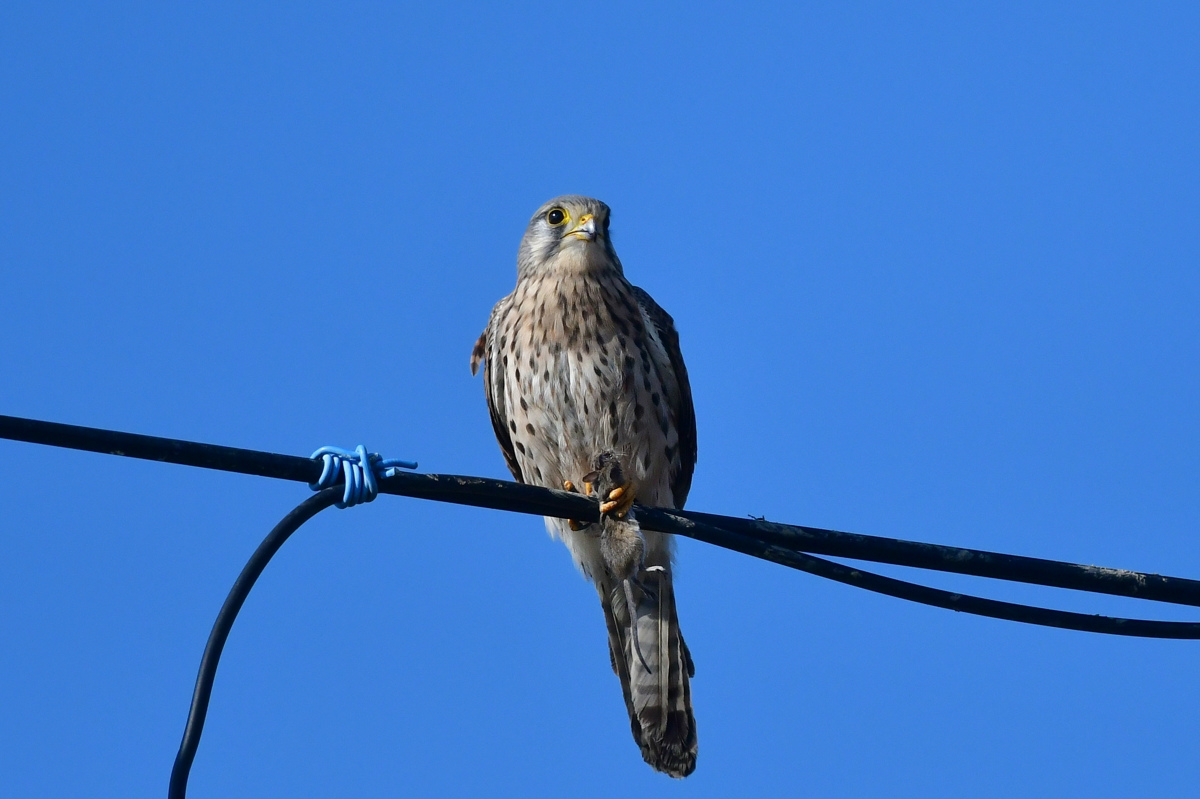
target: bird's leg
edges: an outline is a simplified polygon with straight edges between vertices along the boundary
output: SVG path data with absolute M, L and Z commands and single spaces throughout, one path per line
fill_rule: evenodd
M 600 509 L 601 513 L 614 516 L 619 519 L 625 518 L 635 501 L 635 493 L 632 481 L 628 481 L 612 489 L 605 500 L 601 502 Z
M 592 525 L 590 522 L 582 522 L 572 519 L 567 520 L 569 528 L 576 533 Z M 571 480 L 563 480 L 563 489 L 572 493 L 579 493 Z M 585 487 L 589 490 L 587 492 L 590 496 L 590 485 L 585 483 Z

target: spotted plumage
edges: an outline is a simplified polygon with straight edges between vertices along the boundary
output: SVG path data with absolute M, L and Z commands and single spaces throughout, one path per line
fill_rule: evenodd
M 497 304 L 470 357 L 473 374 L 483 361 L 485 392 L 494 430 L 510 471 L 518 481 L 555 488 L 583 481 L 599 452 L 611 451 L 619 460 L 633 496 L 642 504 L 682 508 L 689 490 L 696 457 L 695 421 L 690 389 L 673 321 L 647 293 L 627 282 L 608 233 L 610 213 L 607 205 L 587 197 L 565 196 L 550 201 L 534 214 L 519 247 L 517 286 Z M 692 661 L 679 629 L 672 587 L 672 537 L 644 530 L 644 560 L 636 578 L 644 587 L 632 618 L 620 582 L 609 575 L 596 530 L 572 530 L 566 521 L 547 518 L 547 528 L 566 543 L 578 567 L 596 584 L 607 623 L 613 668 L 620 679 L 635 739 L 650 766 L 679 778 L 694 770 L 697 746 L 690 692 Z M 634 656 L 639 643 L 645 659 Z

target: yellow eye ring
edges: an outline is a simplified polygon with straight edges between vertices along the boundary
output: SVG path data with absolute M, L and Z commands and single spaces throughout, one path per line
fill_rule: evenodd
M 546 221 L 550 226 L 555 227 L 565 224 L 569 220 L 569 215 L 563 208 L 554 208 L 549 211 L 546 216 Z

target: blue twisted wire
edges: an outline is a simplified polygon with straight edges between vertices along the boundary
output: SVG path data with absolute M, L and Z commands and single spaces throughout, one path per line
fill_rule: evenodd
M 340 509 L 375 500 L 378 493 L 377 479 L 393 476 L 400 468 L 417 469 L 417 463 L 398 459 L 385 459 L 377 453 L 368 453 L 363 444 L 352 451 L 330 446 L 321 447 L 312 454 L 311 459 L 322 461 L 323 469 L 318 482 L 308 484 L 315 491 L 335 485 L 339 474 L 343 477 L 345 488 L 342 501 L 335 504 Z

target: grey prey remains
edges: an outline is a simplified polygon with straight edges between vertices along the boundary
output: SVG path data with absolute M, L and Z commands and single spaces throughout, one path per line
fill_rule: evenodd
M 634 597 L 635 585 L 647 599 L 654 599 L 637 578 L 644 565 L 644 539 L 633 508 L 628 508 L 621 516 L 625 492 L 629 487 L 618 458 L 610 450 L 598 455 L 593 464 L 596 470 L 583 477 L 588 496 L 595 492 L 601 501 L 601 517 L 598 532 L 601 552 L 609 579 L 622 586 L 630 621 L 630 634 L 635 652 L 643 667 L 653 673 L 641 650 L 638 630 L 639 612 L 639 600 Z
M 517 481 L 548 487 L 572 489 L 593 471 L 596 455 L 609 451 L 621 463 L 623 483 L 600 498 L 610 519 L 623 519 L 633 504 L 682 508 L 689 490 L 697 452 L 695 419 L 690 388 L 672 318 L 645 292 L 627 282 L 609 236 L 609 207 L 596 199 L 571 195 L 549 201 L 534 214 L 519 245 L 516 289 L 496 304 L 470 358 L 473 375 L 483 361 L 485 394 L 494 430 L 508 466 Z M 679 628 L 672 585 L 672 536 L 641 530 L 642 556 L 632 576 L 643 599 L 632 609 L 623 591 L 625 578 L 612 575 L 596 531 L 569 521 L 546 518 L 547 529 L 566 543 L 578 568 L 596 585 L 607 625 L 612 666 L 621 683 L 634 737 L 647 764 L 674 777 L 685 777 L 696 768 L 697 740 L 690 691 L 693 663 Z

